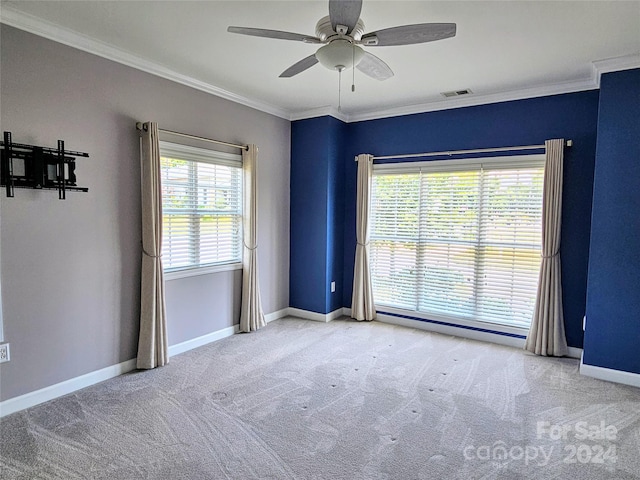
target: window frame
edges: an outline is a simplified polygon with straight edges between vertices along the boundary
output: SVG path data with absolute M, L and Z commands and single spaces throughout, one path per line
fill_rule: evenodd
M 387 175 L 445 172 L 466 171 L 484 167 L 491 170 L 521 168 L 542 168 L 544 172 L 545 156 L 544 152 L 534 154 L 483 157 L 459 158 L 441 160 L 421 161 L 414 161 L 374 163 L 373 168 L 373 176 Z M 499 323 L 475 319 L 469 319 L 443 313 L 427 312 L 383 304 L 375 302 L 375 307 L 377 312 L 381 314 L 387 313 L 399 317 L 412 318 L 476 330 L 502 333 L 508 335 L 527 336 L 529 327 Z M 373 211 L 371 211 L 371 222 L 373 222 Z M 370 227 L 373 232 L 373 224 L 371 223 Z M 542 202 L 539 209 L 542 211 Z M 371 236 L 370 241 L 375 240 Z
M 164 280 L 169 281 L 184 278 L 222 272 L 239 270 L 243 267 L 242 260 L 243 250 L 242 246 L 244 209 L 243 202 L 243 170 L 242 155 L 224 152 L 161 140 L 159 144 L 160 150 L 160 157 L 170 157 L 191 162 L 228 166 L 240 169 L 239 202 L 241 213 L 239 240 L 239 260 L 226 263 L 199 265 L 190 265 L 169 270 L 163 265 Z M 164 215 L 164 197 L 163 199 L 163 217 Z

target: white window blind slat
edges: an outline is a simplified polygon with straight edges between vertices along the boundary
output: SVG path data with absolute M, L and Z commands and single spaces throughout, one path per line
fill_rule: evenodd
M 540 155 L 497 160 L 454 161 L 447 172 L 447 162 L 423 162 L 407 166 L 403 172 L 403 165 L 374 167 L 371 219 L 371 262 L 374 297 L 377 304 L 455 318 L 523 327 L 529 326 L 534 306 L 540 261 L 542 190 L 544 158 Z

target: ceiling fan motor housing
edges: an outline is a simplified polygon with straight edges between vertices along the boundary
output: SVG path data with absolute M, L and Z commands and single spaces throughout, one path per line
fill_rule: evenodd
M 332 35 L 337 37 L 339 34 L 333 30 L 329 16 L 325 16 L 318 21 L 316 27 L 316 35 L 320 40 L 324 42 L 331 39 Z M 361 38 L 365 31 L 364 24 L 360 18 L 349 34 L 347 35 L 356 41 L 360 41 Z

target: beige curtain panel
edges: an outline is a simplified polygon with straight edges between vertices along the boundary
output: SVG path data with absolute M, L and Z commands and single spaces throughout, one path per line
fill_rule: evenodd
M 550 356 L 562 356 L 568 353 L 564 327 L 561 279 L 561 261 L 560 257 L 563 169 L 564 138 L 545 141 L 546 155 L 543 189 L 542 232 L 542 257 L 535 308 L 530 330 L 525 343 L 525 349 L 539 355 Z
M 249 145 L 247 150 L 242 151 L 243 161 L 244 197 L 243 204 L 243 281 L 240 320 L 240 332 L 246 332 L 254 331 L 266 325 L 261 300 L 258 275 L 257 212 L 257 146 Z
M 165 305 L 163 269 L 161 254 L 162 240 L 162 213 L 161 176 L 158 125 L 153 122 L 144 123 L 141 135 L 141 180 L 142 202 L 142 263 L 140 328 L 137 361 L 137 369 L 150 369 L 167 364 L 169 359 Z
M 375 319 L 376 314 L 373 297 L 369 259 L 369 219 L 371 200 L 373 165 L 373 155 L 362 154 L 357 157 L 358 166 L 357 177 L 356 234 L 357 242 L 355 256 L 351 317 L 360 321 L 369 321 Z

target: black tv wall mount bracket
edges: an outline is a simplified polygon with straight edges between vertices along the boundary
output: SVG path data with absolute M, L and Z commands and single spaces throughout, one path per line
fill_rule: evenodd
M 88 188 L 78 187 L 76 183 L 75 166 L 76 157 L 89 157 L 88 153 L 65 150 L 63 140 L 58 140 L 58 148 L 53 148 L 14 143 L 10 132 L 5 131 L 0 146 L 2 148 L 0 170 L 0 185 L 6 188 L 6 197 L 14 197 L 14 188 L 45 189 L 58 190 L 58 199 L 66 199 L 66 191 L 74 191 L 87 192 Z

